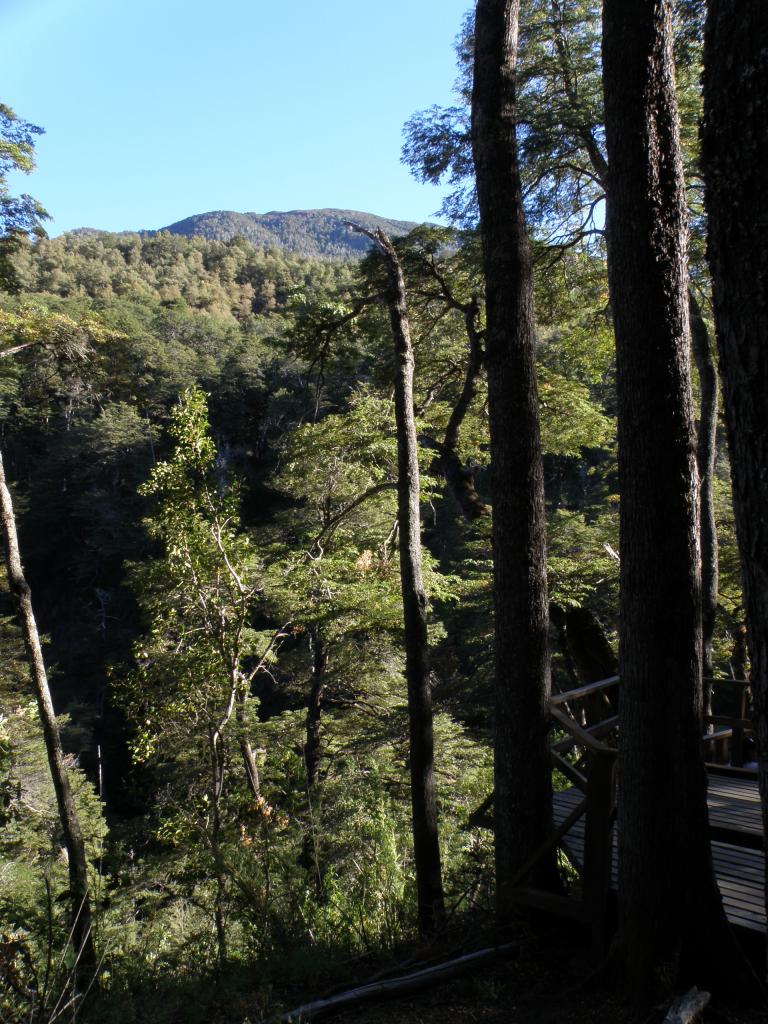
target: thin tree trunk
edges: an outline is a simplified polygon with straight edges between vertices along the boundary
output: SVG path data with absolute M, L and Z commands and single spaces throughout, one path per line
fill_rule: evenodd
M 719 586 L 718 541 L 715 516 L 713 491 L 717 446 L 718 376 L 710 345 L 709 334 L 698 302 L 693 292 L 689 290 L 689 303 L 691 334 L 691 350 L 696 364 L 700 388 L 700 412 L 697 445 L 697 458 L 700 486 L 700 533 L 702 588 L 702 643 L 704 676 L 713 675 L 712 654 Z M 711 688 L 707 687 L 705 694 L 705 713 L 711 714 Z
M 458 453 L 459 431 L 477 391 L 477 383 L 483 364 L 483 350 L 480 332 L 477 327 L 479 308 L 477 298 L 473 296 L 469 303 L 459 305 L 464 316 L 469 348 L 465 378 L 462 391 L 449 419 L 441 445 L 440 469 L 460 509 L 467 519 L 474 520 L 486 513 L 486 507 L 476 490 L 474 470 L 462 463 Z
M 547 706 L 550 692 L 544 498 L 535 361 L 535 333 L 531 258 L 523 208 L 516 139 L 516 67 L 519 0 L 479 0 L 476 8 L 474 75 L 472 98 L 472 140 L 480 218 L 486 288 L 486 359 L 490 427 L 494 574 L 496 703 L 495 710 L 495 815 L 497 908 L 503 925 L 512 905 L 510 885 L 519 869 L 543 843 L 551 828 L 551 774 L 548 741 Z M 535 884 L 555 884 L 554 856 L 538 869 Z
M 82 833 L 64 760 L 64 756 L 50 691 L 28 583 L 25 578 L 20 554 L 12 501 L 6 482 L 2 457 L 0 452 L 0 511 L 9 584 L 18 606 L 27 657 L 35 689 L 38 708 L 67 856 L 72 917 L 72 934 L 78 972 L 84 976 L 94 971 L 96 962 L 92 934 L 92 921 L 88 885 L 88 867 Z
M 405 284 L 398 256 L 388 236 L 378 228 L 375 232 L 351 225 L 374 241 L 386 265 L 390 280 L 387 299 L 395 351 L 395 405 L 398 459 L 398 515 L 401 583 L 403 607 L 408 695 L 412 813 L 419 928 L 422 934 L 432 934 L 442 923 L 445 915 L 434 778 L 434 750 L 430 663 L 427 630 L 426 597 L 423 585 L 421 563 L 420 483 L 413 399 L 414 360 L 407 309 Z
M 702 751 L 701 592 L 698 539 L 699 527 L 697 474 L 690 380 L 686 253 L 687 219 L 675 95 L 671 0 L 604 0 L 603 59 L 607 143 L 610 172 L 607 212 L 609 279 L 616 334 L 621 520 L 620 730 L 618 843 L 619 847 L 619 933 L 616 951 L 637 996 L 646 997 L 669 992 L 683 970 L 711 986 L 733 962 L 732 941 L 712 869 Z
M 319 780 L 319 771 L 321 755 L 321 735 L 320 726 L 325 686 L 328 654 L 326 645 L 319 630 L 309 630 L 312 659 L 312 679 L 307 712 L 306 727 L 305 758 L 308 785 L 314 788 Z
M 209 733 L 209 748 L 211 771 L 210 811 L 211 815 L 211 826 L 208 834 L 215 871 L 216 891 L 213 916 L 217 942 L 217 950 L 219 969 L 223 968 L 227 958 L 227 947 L 224 908 L 226 889 L 226 879 L 223 867 L 223 859 L 221 851 L 221 827 L 220 804 L 224 783 L 224 762 L 223 739 L 220 728 L 210 728 Z
M 705 34 L 703 160 L 709 228 L 709 257 L 731 463 L 735 517 L 740 551 L 753 698 L 753 716 L 758 748 L 759 779 L 764 822 L 768 830 L 768 4 L 761 0 L 710 0 Z
M 246 731 L 245 714 L 245 693 L 238 692 L 236 699 L 236 719 L 238 730 L 238 740 L 243 762 L 247 783 L 253 797 L 257 800 L 261 797 L 259 770 L 255 755 L 249 738 Z

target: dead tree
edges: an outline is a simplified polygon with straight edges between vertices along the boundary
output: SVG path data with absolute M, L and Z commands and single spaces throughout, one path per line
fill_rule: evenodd
M 427 602 L 422 579 L 421 553 L 420 481 L 413 397 L 414 359 L 407 308 L 406 291 L 401 265 L 392 241 L 379 229 L 373 232 L 351 225 L 374 242 L 387 268 L 389 284 L 386 294 L 395 351 L 395 378 L 394 383 L 398 468 L 398 512 L 400 569 L 404 625 L 408 697 L 412 814 L 419 929 L 424 935 L 434 932 L 444 920 L 444 900 L 434 777 L 434 749 L 430 662 L 427 632 Z
M 31 598 L 31 591 L 23 570 L 11 496 L 6 481 L 2 456 L 0 452 L 0 512 L 9 585 L 16 602 L 21 623 L 26 654 L 34 686 L 50 771 L 67 855 L 72 919 L 71 931 L 78 973 L 85 975 L 95 970 L 96 961 L 92 935 L 92 920 L 88 879 L 88 867 L 83 838 L 66 766 L 60 735 L 53 705 Z

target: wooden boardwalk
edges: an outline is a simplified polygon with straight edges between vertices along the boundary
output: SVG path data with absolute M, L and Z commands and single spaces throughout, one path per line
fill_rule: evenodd
M 712 853 L 716 876 L 728 918 L 735 927 L 765 933 L 766 923 L 764 890 L 764 862 L 762 850 L 762 819 L 756 779 L 717 774 L 715 769 L 709 776 L 708 804 L 712 837 Z M 583 816 L 577 820 L 560 841 L 569 858 L 580 873 L 583 866 L 585 824 Z M 555 826 L 561 825 L 584 797 L 576 788 L 554 794 L 554 808 Z M 612 883 L 616 888 L 617 862 L 614 840 L 613 850 Z

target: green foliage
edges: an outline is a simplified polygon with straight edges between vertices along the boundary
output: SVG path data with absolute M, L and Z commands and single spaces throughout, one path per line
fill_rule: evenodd
M 137 671 L 124 685 L 122 701 L 137 729 L 134 750 L 144 760 L 157 752 L 161 736 L 166 751 L 209 738 L 227 725 L 236 697 L 244 698 L 255 671 L 244 666 L 255 657 L 258 665 L 271 658 L 271 636 L 252 629 L 251 622 L 260 591 L 256 564 L 247 538 L 239 534 L 239 496 L 234 486 L 221 494 L 216 477 L 216 450 L 209 432 L 205 394 L 193 389 L 186 391 L 173 411 L 170 432 L 175 446 L 170 460 L 157 464 L 140 493 L 156 499 L 152 516 L 146 522 L 147 531 L 162 546 L 163 556 L 133 569 L 132 581 L 148 620 L 149 632 L 136 646 Z
M 12 196 L 6 183 L 9 172 L 18 170 L 28 175 L 34 168 L 34 138 L 42 133 L 42 129 L 19 118 L 9 106 L 0 103 L 0 290 L 14 292 L 19 290 L 19 281 L 14 268 L 12 258 L 20 247 L 22 239 L 29 235 L 40 237 L 44 235 L 42 221 L 48 218 L 48 214 L 37 200 L 26 194 Z
M 1 346 L 19 351 L 0 362 L 0 405 L 4 455 L 15 489 L 25 562 L 46 633 L 56 699 L 72 716 L 64 735 L 92 772 L 97 729 L 114 827 L 107 845 L 94 789 L 70 763 L 93 857 L 102 859 L 97 921 L 105 961 L 95 1019 L 106 1021 L 242 1019 L 248 1015 L 272 1016 L 286 986 L 327 987 L 325 964 L 400 946 L 414 934 L 414 894 L 396 504 L 397 456 L 391 390 L 393 356 L 381 260 L 374 253 L 356 264 L 310 259 L 274 247 L 344 258 L 367 249 L 369 241 L 342 228 L 343 210 L 286 215 L 205 214 L 153 235 L 76 232 L 51 240 L 14 237 L 13 269 L 24 296 L 4 298 L 0 311 Z M 597 4 L 585 0 L 535 1 L 523 12 L 521 80 L 523 165 L 528 211 L 534 217 L 538 359 L 548 521 L 550 599 L 562 609 L 589 607 L 613 634 L 618 584 L 613 339 L 599 229 L 601 184 L 590 142 L 602 151 Z M 389 222 L 404 270 L 414 345 L 426 590 L 428 594 L 441 841 L 448 906 L 481 915 L 493 904 L 491 833 L 466 826 L 491 790 L 492 624 L 491 515 L 465 521 L 442 477 L 441 456 L 465 390 L 469 355 L 479 353 L 478 370 L 452 449 L 485 501 L 489 445 L 482 349 L 484 296 L 478 237 L 471 231 Z M 0 880 L 0 911 L 11 915 L 1 951 L 38 992 L 51 919 L 57 948 L 66 947 L 59 900 L 66 880 L 16 626 L 3 618 L 0 723 Z M 450 179 L 452 218 L 470 226 L 474 218 L 467 109 L 472 28 L 461 35 L 457 107 L 416 116 L 409 125 L 405 159 L 427 180 Z M 743 617 L 726 466 L 720 465 L 717 490 L 721 549 L 721 611 L 716 657 L 726 667 Z M 698 2 L 679 5 L 678 59 L 693 61 L 680 80 L 694 187 Z M 316 699 L 319 769 L 308 778 L 308 704 Z M 31 160 L 34 128 L 15 125 L 31 133 L 6 159 Z M 259 772 L 258 788 L 243 769 L 246 740 Z
M 308 288 L 315 292 L 334 288 L 349 275 L 343 264 L 313 260 L 277 250 L 261 251 L 240 240 L 221 241 L 182 237 L 165 232 L 150 236 L 89 232 L 68 234 L 21 246 L 14 258 L 15 271 L 26 291 L 51 293 L 65 297 L 86 297 L 101 301 L 113 299 L 158 300 L 171 310 L 175 304 L 207 312 L 230 322 L 253 322 L 254 317 L 284 310 L 293 293 Z
M 606 510 L 590 510 L 579 512 L 555 511 L 549 522 L 549 554 L 548 559 L 550 598 L 552 602 L 564 608 L 591 604 L 600 608 L 612 609 L 617 601 L 619 579 L 618 546 L 618 501 L 614 495 L 614 504 Z
M 0 1015 L 5 1022 L 46 1019 L 65 984 L 69 967 L 68 874 L 63 836 L 36 705 L 33 699 L 19 629 L 11 619 L 0 620 L 4 661 L 0 676 L 0 951 Z M 68 757 L 66 765 L 91 867 L 91 887 L 97 893 L 101 887 L 97 869 L 103 855 L 107 830 L 99 797 L 72 757 Z M 60 726 L 66 728 L 66 720 L 60 720 Z

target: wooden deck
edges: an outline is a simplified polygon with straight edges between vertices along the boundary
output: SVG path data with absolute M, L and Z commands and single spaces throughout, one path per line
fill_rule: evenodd
M 750 778 L 741 778 L 713 773 L 709 775 L 709 813 L 712 832 L 712 853 L 716 876 L 728 918 L 735 927 L 763 933 L 766 927 L 764 892 L 764 865 L 762 849 L 762 824 L 757 782 Z M 562 839 L 561 844 L 576 868 L 581 872 L 583 860 L 585 823 L 583 817 L 578 819 Z M 554 794 L 555 826 L 561 824 L 584 797 L 576 788 Z M 612 881 L 616 887 L 617 861 L 614 841 Z

